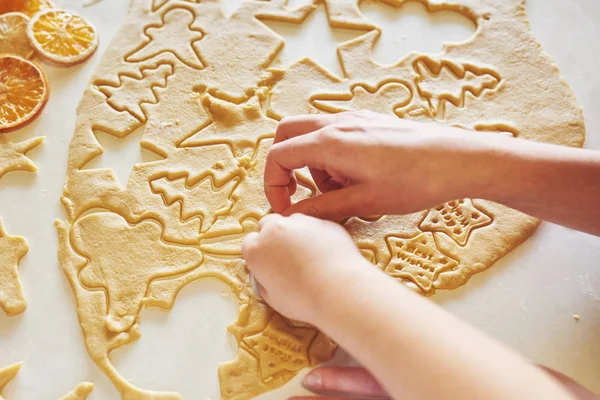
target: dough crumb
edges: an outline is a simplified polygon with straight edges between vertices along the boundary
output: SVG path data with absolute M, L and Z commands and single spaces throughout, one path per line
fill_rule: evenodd
M 574 313 L 573 318 L 575 321 L 579 321 L 580 320 L 580 316 L 577 314 L 575 314 Z

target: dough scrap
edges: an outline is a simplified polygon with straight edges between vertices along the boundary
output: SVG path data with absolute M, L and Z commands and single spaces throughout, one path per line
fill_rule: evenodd
M 0 369 L 0 400 L 3 400 L 2 393 L 3 390 L 7 385 L 17 374 L 22 366 L 22 363 L 17 363 Z
M 212 276 L 230 285 L 241 307 L 238 317 L 228 328 L 239 344 L 237 358 L 218 367 L 222 399 L 248 399 L 284 384 L 303 368 L 331 359 L 336 345 L 318 331 L 280 317 L 256 297 L 239 251 L 244 234 L 256 230 L 258 220 L 271 210 L 263 192 L 263 168 L 279 119 L 289 115 L 366 109 L 421 121 L 432 121 L 471 129 L 571 146 L 581 146 L 585 137 L 582 111 L 568 85 L 531 34 L 523 0 L 421 0 L 430 11 L 451 10 L 470 17 L 479 28 L 466 42 L 445 45 L 438 55 L 410 53 L 393 65 L 380 65 L 372 59 L 372 49 L 382 32 L 363 18 L 356 0 L 325 0 L 330 26 L 371 30 L 337 47 L 344 76 L 337 76 L 307 57 L 286 68 L 268 68 L 284 44 L 280 37 L 259 21 L 267 19 L 299 24 L 315 7 L 315 3 L 293 8 L 285 0 L 245 1 L 227 18 L 219 0 L 133 0 L 129 16 L 102 59 L 78 107 L 77 123 L 71 145 L 62 201 L 67 212 L 67 221 L 58 221 L 59 259 L 76 298 L 79 319 L 89 356 L 110 379 L 125 399 L 180 399 L 178 393 L 158 393 L 136 387 L 119 374 L 108 359 L 111 351 L 140 338 L 140 307 L 173 308 L 178 292 L 192 281 Z M 538 220 L 495 203 L 474 199 L 459 199 L 411 215 L 350 218 L 345 224 L 365 257 L 375 265 L 425 295 L 465 285 L 472 275 L 484 271 L 530 236 L 538 225 Z M 142 126 L 144 130 L 140 145 L 165 159 L 135 165 L 125 186 L 120 184 L 111 169 L 85 169 L 88 162 L 103 152 L 94 134 L 100 131 L 122 138 Z M 319 193 L 305 171 L 298 173 L 301 188 L 294 201 Z
M 90 382 L 82 382 L 77 385 L 74 389 L 59 399 L 60 400 L 86 400 L 93 390 L 94 388 L 94 384 Z
M 0 218 L 0 306 L 8 316 L 13 316 L 21 313 L 26 310 L 27 304 L 23 288 L 19 278 L 18 269 L 20 261 L 29 250 L 28 244 L 26 239 L 22 237 L 8 235 L 3 228 L 2 220 Z
M 57 400 L 86 400 L 89 395 L 94 387 L 93 383 L 87 382 L 82 382 L 76 386 L 73 390 Z M 0 400 L 5 400 L 2 396 L 2 392 L 6 385 L 17 375 L 21 368 L 24 363 L 20 362 L 0 369 Z
M 38 167 L 25 155 L 45 141 L 45 137 L 38 137 L 20 142 L 9 142 L 5 135 L 0 135 L 0 180 L 7 172 L 22 170 L 20 171 L 36 172 Z

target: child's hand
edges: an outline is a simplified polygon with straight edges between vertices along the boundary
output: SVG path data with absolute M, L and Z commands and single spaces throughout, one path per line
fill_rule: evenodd
M 369 112 L 354 112 L 331 115 L 313 115 L 284 118 L 278 127 L 274 144 L 268 156 L 265 171 L 265 193 L 274 211 L 286 215 L 301 213 L 331 220 L 340 220 L 346 217 L 360 215 L 404 214 L 425 209 L 446 201 L 462 197 L 469 189 L 469 195 L 486 180 L 490 162 L 478 148 L 489 148 L 489 141 L 510 140 L 499 135 L 471 132 L 441 125 L 418 123 Z M 309 166 L 317 186 L 324 194 L 300 202 L 290 207 L 290 195 L 297 189 L 293 170 Z
M 297 320 L 315 324 L 320 304 L 326 296 L 327 288 L 335 281 L 339 281 L 342 276 L 359 268 L 373 268 L 363 258 L 347 232 L 337 224 L 298 214 L 287 217 L 273 214 L 265 217 L 260 220 L 258 233 L 251 233 L 246 236 L 242 248 L 243 256 L 249 268 L 261 286 L 261 295 L 274 309 L 288 317 Z

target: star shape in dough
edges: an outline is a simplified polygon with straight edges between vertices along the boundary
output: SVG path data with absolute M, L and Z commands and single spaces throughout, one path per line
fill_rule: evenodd
M 245 103 L 237 104 L 216 98 L 206 94 L 201 98 L 203 106 L 212 119 L 212 123 L 183 141 L 180 147 L 194 147 L 226 143 L 234 149 L 234 156 L 239 157 L 245 154 L 250 154 L 262 139 L 274 137 L 278 122 L 271 118 L 267 117 L 263 109 L 259 97 L 263 94 L 257 94 Z
M 412 238 L 403 238 L 391 236 L 386 239 L 391 256 L 390 262 L 386 265 L 385 270 L 389 275 L 414 282 L 424 293 L 429 294 L 433 289 L 433 283 L 442 272 L 454 270 L 458 267 L 459 260 L 452 256 L 441 251 L 437 246 L 433 234 L 429 232 L 425 232 Z
M 0 135 L 0 178 L 2 178 L 6 173 L 19 170 L 31 172 L 37 171 L 36 165 L 27 157 L 24 155 L 45 141 L 45 137 L 38 137 L 24 141 L 15 143 L 8 141 L 5 135 Z
M 293 327 L 280 315 L 275 312 L 263 331 L 259 333 L 245 338 L 243 342 L 251 348 L 258 362 L 261 378 L 265 381 L 274 378 L 283 373 L 295 373 L 303 368 L 310 366 L 309 350 L 311 344 L 317 333 L 316 329 L 305 327 Z
M 445 203 L 430 210 L 423 221 L 421 222 L 420 227 L 423 231 L 442 232 L 451 237 L 455 242 L 461 246 L 465 246 L 472 231 L 488 225 L 492 222 L 492 218 L 476 207 L 470 199 L 462 199 Z
M 358 28 L 361 30 L 334 28 L 329 24 L 324 7 L 322 5 L 313 10 L 300 24 L 281 21 L 263 21 L 267 26 L 284 38 L 285 44 L 282 50 L 278 55 L 282 60 L 283 64 L 290 65 L 304 57 L 309 57 L 335 74 L 343 77 L 343 70 L 337 55 L 337 49 L 340 44 L 364 34 L 365 27 Z M 314 45 L 319 42 L 319 46 Z
M 24 311 L 27 305 L 23 288 L 18 275 L 18 267 L 20 261 L 28 251 L 28 245 L 26 239 L 22 237 L 8 235 L 5 231 L 2 224 L 2 220 L 0 218 L 0 307 L 10 316 L 16 315 Z
M 107 291 L 108 312 L 105 323 L 107 329 L 113 332 L 125 332 L 133 326 L 151 281 L 157 278 L 165 278 L 194 269 L 202 263 L 203 256 L 197 249 L 178 245 L 167 244 L 162 239 L 163 228 L 152 220 L 143 220 L 132 226 L 124 218 L 117 214 L 108 212 L 101 212 L 88 215 L 75 222 L 72 229 L 72 243 L 74 250 L 87 259 L 89 263 L 81 270 L 80 277 L 81 283 L 88 288 L 101 288 Z

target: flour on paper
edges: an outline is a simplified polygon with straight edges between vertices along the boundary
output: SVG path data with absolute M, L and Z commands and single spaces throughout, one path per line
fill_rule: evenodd
M 413 120 L 432 121 L 482 131 L 570 146 L 581 146 L 585 137 L 582 112 L 572 92 L 530 32 L 523 0 L 420 0 L 432 11 L 453 11 L 471 18 L 479 28 L 469 41 L 445 45 L 440 54 L 410 53 L 393 65 L 380 65 L 372 59 L 372 49 L 382 32 L 362 16 L 356 0 L 325 0 L 331 26 L 369 31 L 337 47 L 344 75 L 338 76 L 307 57 L 285 68 L 269 68 L 285 43 L 259 20 L 299 23 L 316 9 L 316 3 L 295 7 L 282 0 L 245 2 L 228 18 L 219 0 L 133 0 L 129 15 L 90 81 L 78 108 L 77 123 L 71 145 L 62 200 L 68 219 L 56 222 L 60 240 L 59 259 L 77 300 L 77 311 L 89 355 L 114 384 L 124 399 L 180 399 L 179 393 L 155 392 L 136 387 L 116 371 L 109 358 L 111 351 L 140 339 L 140 312 L 143 307 L 172 308 L 180 290 L 194 280 L 212 276 L 230 285 L 240 305 L 239 317 L 228 327 L 238 343 L 237 358 L 219 366 L 222 399 L 247 399 L 276 388 L 291 380 L 300 370 L 330 359 L 336 346 L 315 329 L 295 324 L 276 313 L 256 297 L 240 253 L 241 240 L 270 209 L 263 192 L 263 167 L 279 118 L 302 113 L 330 113 L 366 109 Z M 538 220 L 491 202 L 474 199 L 458 199 L 412 215 L 351 219 L 345 223 L 366 258 L 398 280 L 427 295 L 464 285 L 471 276 L 486 269 L 533 234 Z M 95 136 L 98 131 L 122 138 L 141 127 L 145 130 L 139 146 L 160 156 L 160 160 L 135 164 L 126 185 L 121 185 L 111 169 L 90 169 L 85 166 L 104 151 Z M 312 182 L 301 172 L 298 200 L 318 193 Z

